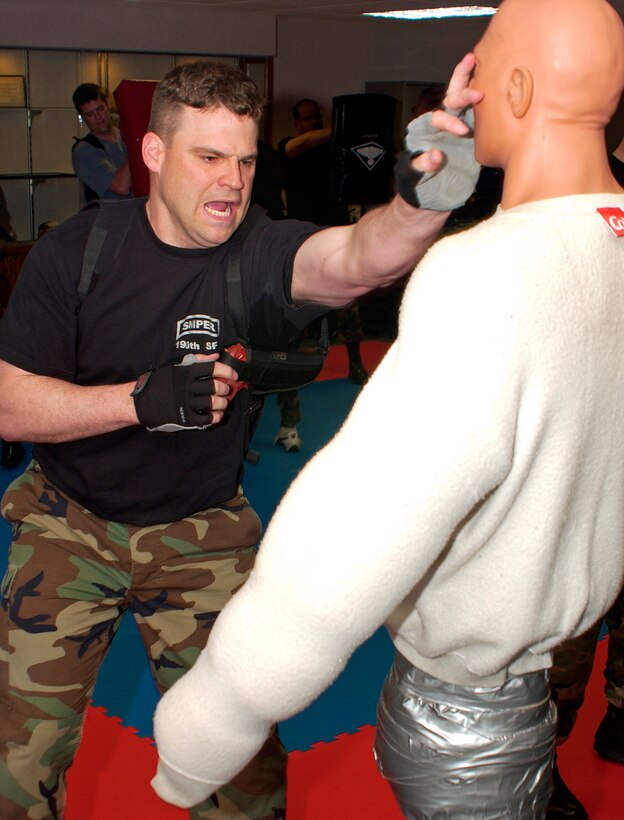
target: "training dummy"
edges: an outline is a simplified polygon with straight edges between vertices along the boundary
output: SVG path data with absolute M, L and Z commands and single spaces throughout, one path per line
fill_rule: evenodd
M 261 745 L 273 724 L 302 710 L 338 676 L 354 649 L 385 622 L 398 652 L 380 700 L 376 756 L 406 816 L 421 819 L 434 817 L 541 818 L 549 798 L 555 715 L 548 696 L 548 671 L 555 646 L 590 627 L 609 607 L 621 587 L 624 564 L 624 240 L 624 194 L 609 172 L 603 132 L 618 103 L 624 78 L 624 25 L 604 0 L 505 0 L 475 50 L 477 61 L 471 86 L 485 94 L 474 108 L 476 159 L 506 171 L 501 210 L 470 231 L 443 239 L 430 250 L 411 277 L 401 309 L 399 335 L 335 438 L 311 461 L 293 483 L 270 524 L 251 578 L 219 617 L 208 646 L 193 669 L 162 699 L 154 728 L 161 760 L 154 786 L 164 798 L 180 803 L 212 791 L 243 767 Z M 391 409 L 394 424 L 410 431 L 399 451 L 389 446 L 382 420 Z

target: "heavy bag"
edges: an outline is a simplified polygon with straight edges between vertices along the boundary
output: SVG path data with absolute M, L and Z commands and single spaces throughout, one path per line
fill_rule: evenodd
M 372 93 L 361 93 L 334 97 L 332 113 L 332 160 L 335 194 L 341 205 L 370 205 L 385 203 L 391 198 L 393 189 L 393 169 L 395 153 L 394 136 L 395 131 L 396 99 L 388 95 Z

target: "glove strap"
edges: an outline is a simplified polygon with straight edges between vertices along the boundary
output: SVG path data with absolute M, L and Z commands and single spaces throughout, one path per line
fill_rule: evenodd
M 395 177 L 397 186 L 397 190 L 402 199 L 414 208 L 420 208 L 421 206 L 416 193 L 416 187 L 425 174 L 421 171 L 414 169 L 411 164 L 411 160 L 421 155 L 423 151 L 410 152 L 404 151 L 399 154 L 395 167 Z

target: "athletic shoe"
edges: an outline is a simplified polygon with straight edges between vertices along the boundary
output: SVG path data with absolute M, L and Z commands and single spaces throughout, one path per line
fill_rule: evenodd
M 301 446 L 301 442 L 296 427 L 280 427 L 277 434 L 274 439 L 274 444 L 281 446 L 286 452 L 299 452 Z

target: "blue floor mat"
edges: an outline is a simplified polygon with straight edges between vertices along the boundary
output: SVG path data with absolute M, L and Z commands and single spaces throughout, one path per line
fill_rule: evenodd
M 345 379 L 315 382 L 300 392 L 302 420 L 298 427 L 303 446 L 299 453 L 286 453 L 272 442 L 279 425 L 279 411 L 274 397 L 268 397 L 251 447 L 261 455 L 257 465 L 246 464 L 244 482 L 245 492 L 266 526 L 279 500 L 308 459 L 330 439 L 346 417 L 359 389 Z M 317 741 L 332 741 L 338 734 L 355 732 L 360 726 L 374 724 L 377 699 L 394 651 L 385 630 L 380 631 L 355 652 L 344 672 L 328 690 L 304 712 L 281 725 L 280 734 L 288 750 L 304 750 Z M 135 729 L 140 736 L 151 737 L 153 713 L 158 697 L 135 625 L 131 618 L 125 617 L 100 672 L 93 699 L 95 705 L 104 708 L 108 714 L 119 718 L 124 725 Z M 0 521 L 0 572 L 3 573 L 10 533 L 9 525 Z M 23 470 L 22 466 L 14 470 L 1 469 L 0 481 L 2 488 Z

